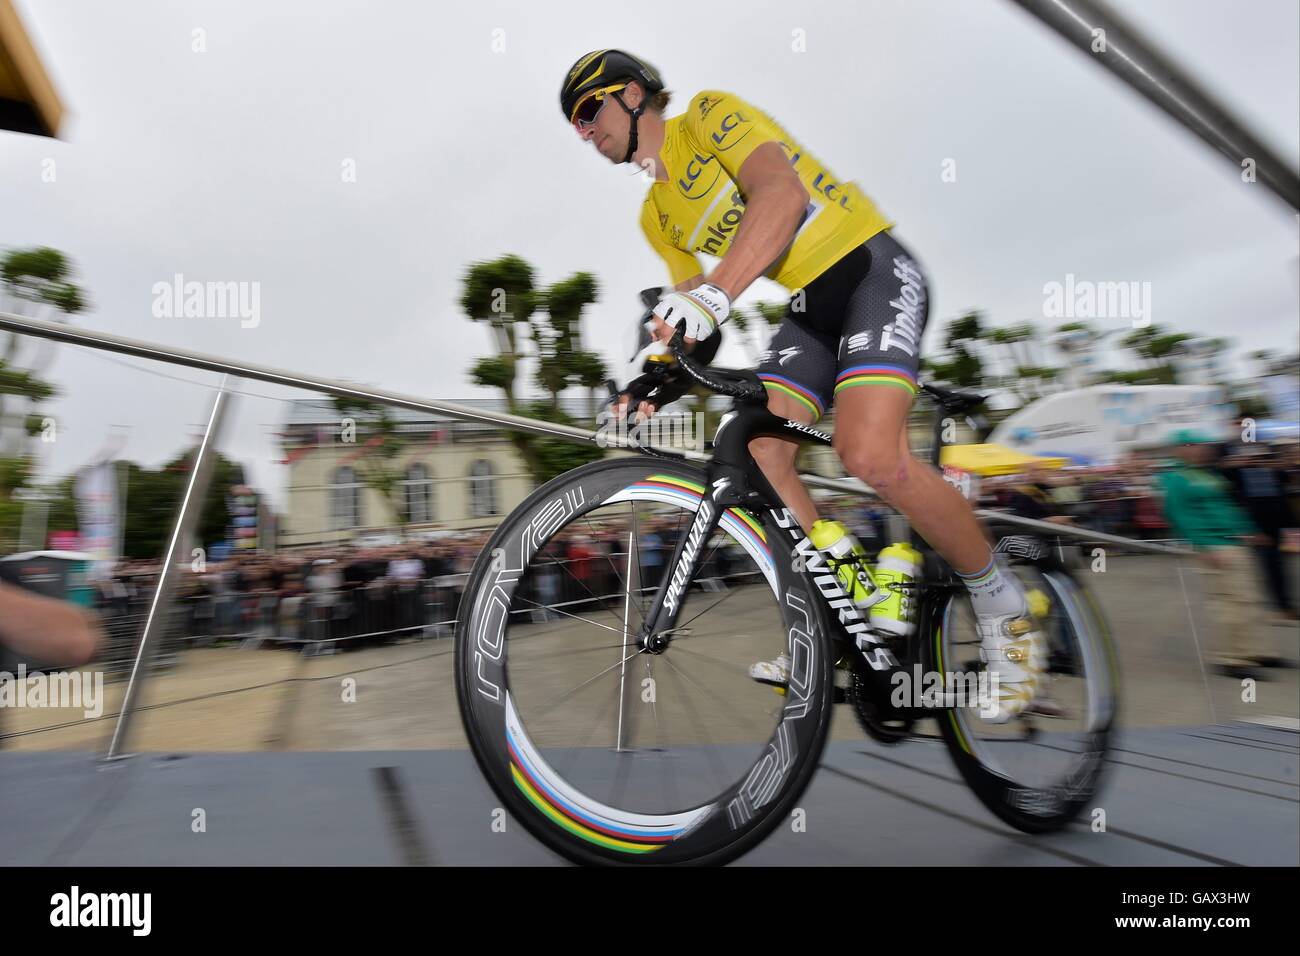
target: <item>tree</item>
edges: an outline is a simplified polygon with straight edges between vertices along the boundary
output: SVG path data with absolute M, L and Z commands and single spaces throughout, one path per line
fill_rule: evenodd
M 17 314 L 53 321 L 64 321 L 87 308 L 84 292 L 72 280 L 73 266 L 63 253 L 48 247 L 9 250 L 0 260 L 0 307 Z M 7 424 L 5 395 L 18 395 L 32 405 L 55 395 L 54 389 L 36 376 L 48 366 L 55 348 L 54 343 L 10 332 L 4 344 L 0 372 L 4 377 L 0 385 L 0 429 Z M 32 342 L 33 351 L 21 364 L 23 369 L 15 368 L 20 348 L 26 342 Z M 23 421 L 18 434 L 31 434 L 30 421 Z
M 193 451 L 176 457 L 156 470 L 146 469 L 133 462 L 125 462 L 128 493 L 123 533 L 123 556 L 134 559 L 163 557 L 171 535 L 185 488 L 189 480 Z M 198 541 L 203 547 L 226 539 L 231 519 L 227 505 L 231 487 L 242 482 L 242 470 L 239 465 L 217 454 L 214 471 L 199 522 Z
M 1172 333 L 1164 326 L 1152 325 L 1135 329 L 1121 339 L 1121 344 L 1135 353 L 1139 359 L 1140 369 L 1145 375 L 1132 377 L 1132 384 L 1176 384 L 1179 379 L 1172 361 L 1182 343 L 1194 337 L 1188 333 Z
M 539 292 L 536 298 L 538 310 L 531 318 L 538 351 L 537 383 L 552 395 L 552 410 L 559 412 L 559 396 L 570 384 L 587 388 L 593 423 L 599 411 L 594 392 L 608 376 L 604 362 L 599 355 L 584 348 L 581 326 L 581 311 L 598 298 L 598 287 L 591 273 L 580 272 Z
M 507 255 L 496 260 L 473 263 L 466 271 L 460 305 L 471 319 L 489 325 L 497 355 L 481 359 L 471 368 L 470 379 L 481 386 L 500 389 L 504 393 L 509 413 L 564 424 L 575 424 L 560 408 L 559 397 L 569 385 L 586 387 L 593 412 L 598 408 L 592 392 L 607 376 L 601 357 L 582 348 L 581 311 L 599 296 L 594 276 L 580 272 L 543 290 L 535 288 L 533 268 L 519 256 Z M 511 430 L 507 434 L 535 482 L 541 483 L 576 465 L 603 457 L 603 449 L 594 444 L 590 447 Z M 550 396 L 550 401 L 521 402 L 517 378 L 523 340 L 531 336 L 536 348 L 537 382 Z
M 24 504 L 13 499 L 14 493 L 25 486 L 33 470 L 30 440 L 44 426 L 38 405 L 58 394 L 55 388 L 40 376 L 54 356 L 55 343 L 10 331 L 0 354 L 0 541 L 0 547 L 12 548 L 17 536 Z M 85 296 L 72 279 L 72 264 L 60 251 L 45 247 L 7 251 L 0 259 L 0 308 L 21 315 L 62 322 L 86 308 Z M 26 344 L 28 352 L 19 355 Z
M 1001 385 L 1012 390 L 1020 397 L 1022 404 L 1027 404 L 1043 395 L 1044 385 L 1056 381 L 1060 370 L 1045 364 L 1036 326 L 1030 323 L 1023 324 L 990 330 L 983 338 L 999 347 L 1010 368 L 1010 372 L 1002 377 Z
M 513 409 L 515 402 L 515 377 L 518 360 L 519 325 L 526 327 L 535 308 L 535 298 L 532 268 L 520 256 L 508 255 L 493 261 L 473 263 L 466 272 L 460 304 L 471 319 L 489 326 L 497 352 L 495 360 L 482 370 L 488 374 L 484 380 L 478 380 L 479 365 L 471 373 L 478 384 L 500 388 L 505 391 L 508 405 Z
M 959 387 L 979 389 L 985 385 L 985 374 L 982 361 L 974 350 L 974 345 L 984 336 L 981 313 L 971 311 L 949 321 L 943 340 L 945 352 L 931 359 L 923 359 L 922 366 L 928 377 Z
M 403 537 L 410 517 L 402 481 L 404 476 L 396 461 L 408 443 L 400 436 L 390 408 L 384 404 L 356 398 L 335 396 L 331 401 L 340 419 L 352 419 L 357 425 L 357 453 L 353 459 L 364 486 L 376 492 L 388 507 Z

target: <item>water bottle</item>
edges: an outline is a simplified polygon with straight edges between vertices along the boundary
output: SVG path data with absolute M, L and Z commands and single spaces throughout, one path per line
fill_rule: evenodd
M 907 543 L 895 543 L 881 551 L 872 575 L 876 585 L 887 595 L 884 599 L 870 608 L 869 623 L 872 628 L 898 637 L 909 637 L 916 629 L 916 603 L 913 585 L 920 577 L 923 559 L 921 553 Z

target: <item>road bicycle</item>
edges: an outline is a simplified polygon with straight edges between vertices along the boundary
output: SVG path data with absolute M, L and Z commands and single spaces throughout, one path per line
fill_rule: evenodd
M 1052 717 L 1033 712 L 996 724 L 970 690 L 984 673 L 968 593 L 949 567 L 914 534 L 911 542 L 924 556 L 923 573 L 906 588 L 915 608 L 915 630 L 906 639 L 877 632 L 847 598 L 839 578 L 761 473 L 747 447 L 759 435 L 829 446 L 829 435 L 768 411 L 766 390 L 753 372 L 707 367 L 684 351 L 680 328 L 669 346 L 677 365 L 703 387 L 733 400 L 718 426 L 703 468 L 670 451 L 615 455 L 562 474 L 536 490 L 500 524 L 471 570 L 458 615 L 454 666 L 461 716 L 475 760 L 505 808 L 545 845 L 578 864 L 724 864 L 754 847 L 791 816 L 820 763 L 837 700 L 846 703 L 870 737 L 893 746 L 922 736 L 917 725 L 931 719 L 962 777 L 988 809 L 1011 827 L 1034 834 L 1062 829 L 1081 812 L 1098 791 L 1118 696 L 1117 663 L 1104 619 L 1062 546 L 1035 534 L 1010 533 L 997 540 L 998 559 L 1022 580 L 1049 644 Z M 926 385 L 936 405 L 931 463 L 938 465 L 941 431 L 952 417 L 971 413 L 984 397 L 965 390 Z M 784 652 L 792 659 L 789 687 L 778 689 L 749 679 L 748 665 Z M 567 555 L 576 540 L 587 556 L 581 574 Z

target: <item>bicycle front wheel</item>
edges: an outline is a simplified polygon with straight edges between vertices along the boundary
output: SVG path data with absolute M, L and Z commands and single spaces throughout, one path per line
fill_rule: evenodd
M 795 568 L 792 552 L 802 533 L 789 514 L 756 514 L 736 507 L 726 510 L 709 540 L 691 543 L 704 555 L 665 650 L 650 653 L 638 644 L 639 631 L 680 537 L 688 532 L 705 494 L 704 471 L 685 464 L 638 456 L 597 462 L 561 476 L 539 489 L 497 529 L 471 572 L 458 617 L 455 670 L 462 718 L 475 758 L 504 807 L 541 841 L 574 862 L 602 864 L 724 863 L 755 845 L 790 813 L 818 764 L 830 722 L 833 660 L 821 603 Z M 749 679 L 749 666 L 784 652 L 792 659 L 791 683 L 785 695 Z

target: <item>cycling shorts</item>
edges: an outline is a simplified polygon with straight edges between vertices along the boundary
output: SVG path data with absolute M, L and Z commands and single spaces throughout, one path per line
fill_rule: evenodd
M 928 317 L 928 292 L 924 272 L 903 246 L 885 230 L 849 252 L 792 297 L 784 317 L 767 350 L 761 356 L 757 374 L 769 390 L 793 397 L 819 419 L 842 390 L 867 385 L 885 385 L 916 394 L 921 341 Z

